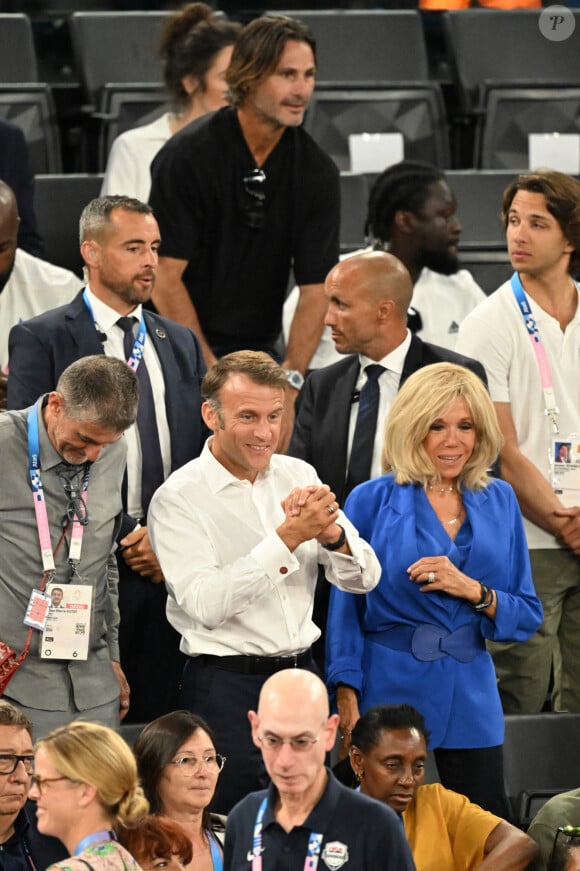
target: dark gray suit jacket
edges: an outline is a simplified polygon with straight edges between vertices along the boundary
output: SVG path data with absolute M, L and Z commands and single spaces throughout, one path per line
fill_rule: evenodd
M 360 367 L 358 355 L 350 355 L 336 363 L 313 372 L 308 377 L 297 401 L 296 419 L 288 454 L 305 460 L 313 465 L 322 481 L 330 486 L 340 505 L 344 505 L 347 468 L 348 435 L 352 401 Z M 471 370 L 487 384 L 485 370 L 479 362 L 444 348 L 426 343 L 414 335 L 405 360 L 399 388 L 413 372 L 427 365 L 440 362 L 449 362 L 465 366 Z

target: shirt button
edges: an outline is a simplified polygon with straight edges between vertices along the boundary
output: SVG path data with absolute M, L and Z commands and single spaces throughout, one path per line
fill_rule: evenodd
M 279 568 L 279 572 L 282 574 L 287 574 L 288 572 L 288 568 L 285 566 L 283 566 Z

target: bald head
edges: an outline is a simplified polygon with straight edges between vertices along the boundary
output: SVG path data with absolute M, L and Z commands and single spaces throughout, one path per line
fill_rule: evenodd
M 406 336 L 407 311 L 413 291 L 411 279 L 406 267 L 394 255 L 381 251 L 372 251 L 346 258 L 332 269 L 325 282 L 325 292 L 329 308 L 324 322 L 332 328 L 332 336 L 337 352 L 346 354 L 359 353 L 375 360 L 380 360 L 403 342 Z
M 329 717 L 329 706 L 327 690 L 323 682 L 313 673 L 305 670 L 293 668 L 278 672 L 271 676 L 263 685 L 259 699 L 258 716 L 262 717 L 265 713 L 284 717 L 285 710 L 291 712 L 301 706 L 313 713 L 322 722 Z
M 329 704 L 326 688 L 322 681 L 311 672 L 299 669 L 287 669 L 274 674 L 263 685 L 259 699 L 258 712 L 250 711 L 249 716 L 254 744 L 261 749 L 266 769 L 280 796 L 281 801 L 301 799 L 310 796 L 311 800 L 319 795 L 326 781 L 325 754 L 331 750 L 335 743 L 338 718 L 336 714 L 329 716 Z
M 389 300 L 394 303 L 400 316 L 405 320 L 413 291 L 413 286 L 407 269 L 395 256 L 383 251 L 371 251 L 345 258 L 331 270 L 327 279 L 330 282 L 345 283 L 358 288 L 371 299 L 376 301 Z
M 12 271 L 17 245 L 17 241 L 19 220 L 17 204 L 13 191 L 6 183 L 0 180 L 0 289 L 4 287 Z

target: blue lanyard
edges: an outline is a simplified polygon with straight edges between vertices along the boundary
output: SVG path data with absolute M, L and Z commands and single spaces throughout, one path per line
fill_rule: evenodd
M 39 420 L 41 413 L 42 397 L 29 412 L 27 418 L 27 428 L 29 471 L 32 489 L 35 515 L 44 572 L 52 575 L 55 571 L 55 565 L 46 505 L 40 470 Z M 69 562 L 76 563 L 80 558 L 84 530 L 84 526 L 75 519 L 73 523 Z M 81 498 L 85 501 L 89 482 L 90 472 L 88 466 L 83 477 Z
M 254 825 L 252 851 L 252 871 L 262 871 L 263 835 L 263 820 L 267 807 L 267 797 L 265 797 L 259 807 Z M 316 871 L 318 864 L 322 844 L 324 835 L 319 833 L 311 832 L 309 838 L 306 856 L 304 866 L 304 871 Z
M 90 846 L 96 843 L 99 843 L 118 840 L 113 830 L 102 830 L 87 836 L 81 840 L 74 851 L 73 856 L 77 856 Z
M 143 356 L 145 343 L 147 334 L 147 328 L 142 309 L 137 336 L 134 343 L 131 355 L 127 361 L 128 365 L 136 372 Z M 83 300 L 95 327 L 97 329 L 97 324 L 92 307 L 86 289 L 83 292 Z
M 221 851 L 217 840 L 211 832 L 207 832 L 210 845 L 212 863 L 214 871 L 223 871 L 223 861 Z
M 510 282 L 511 287 L 525 324 L 537 362 L 544 397 L 545 413 L 551 421 L 554 433 L 559 433 L 557 418 L 559 410 L 556 404 L 551 374 L 545 348 L 540 336 L 539 331 L 528 300 L 526 296 L 519 276 L 517 272 L 512 275 Z

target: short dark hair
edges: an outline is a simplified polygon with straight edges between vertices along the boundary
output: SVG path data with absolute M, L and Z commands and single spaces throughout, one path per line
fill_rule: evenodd
M 397 212 L 403 210 L 418 214 L 429 196 L 429 188 L 433 183 L 446 180 L 445 172 L 430 164 L 416 161 L 402 161 L 386 169 L 375 181 L 370 191 L 365 229 L 365 235 L 384 243 L 390 240 L 392 222 Z
M 152 215 L 154 211 L 150 205 L 135 198 L 123 195 L 108 195 L 92 199 L 85 207 L 81 214 L 79 224 L 79 239 L 81 244 L 88 239 L 93 239 L 102 235 L 103 230 L 110 222 L 110 217 L 113 210 L 118 209 L 139 214 Z
M 357 722 L 352 731 L 351 740 L 352 746 L 356 746 L 361 752 L 366 753 L 379 742 L 381 734 L 384 730 L 416 729 L 423 737 L 428 745 L 430 734 L 426 727 L 424 718 L 413 706 L 406 704 L 398 705 L 379 705 L 368 710 Z
M 534 172 L 521 174 L 512 182 L 504 192 L 501 216 L 505 230 L 507 227 L 510 207 L 517 192 L 522 191 L 541 194 L 545 197 L 547 209 L 558 223 L 564 236 L 574 248 L 569 265 L 569 272 L 576 277 L 580 274 L 580 181 L 566 174 L 550 169 L 542 169 Z
M 219 393 L 230 375 L 239 373 L 247 375 L 254 383 L 271 387 L 284 389 L 288 386 L 287 373 L 270 355 L 261 351 L 242 350 L 225 355 L 209 368 L 203 379 L 201 388 L 202 398 L 213 407 L 222 423 Z
M 163 71 L 165 86 L 173 102 L 179 106 L 187 103 L 189 96 L 183 86 L 182 79 L 189 75 L 198 79 L 202 92 L 206 86 L 205 77 L 217 54 L 223 49 L 235 43 L 241 30 L 241 25 L 215 13 L 213 9 L 204 2 L 189 3 L 169 17 L 163 29 L 159 53 L 163 63 Z
M 173 758 L 179 749 L 192 734 L 199 730 L 206 731 L 215 747 L 215 740 L 212 730 L 202 718 L 186 710 L 178 710 L 159 717 L 145 727 L 135 742 L 134 752 L 144 793 L 149 802 L 151 812 L 157 814 L 164 813 L 159 791 L 159 785 L 164 768 Z M 211 829 L 210 813 L 206 807 L 203 814 L 202 825 L 204 829 Z
M 33 734 L 33 728 L 31 720 L 19 709 L 10 703 L 4 700 L 0 700 L 0 726 L 7 726 L 23 728 L 28 732 L 31 738 Z
M 257 18 L 244 27 L 235 45 L 231 61 L 226 74 L 230 101 L 233 106 L 239 107 L 247 96 L 263 78 L 273 72 L 288 41 L 306 42 L 311 47 L 316 63 L 316 45 L 314 37 L 303 23 L 290 17 L 273 15 Z
M 65 413 L 69 419 L 79 421 L 89 421 L 115 433 L 123 432 L 136 421 L 139 393 L 137 375 L 124 360 L 103 355 L 91 355 L 79 359 L 68 366 L 61 375 L 56 386 L 56 392 L 60 394 L 63 400 Z

